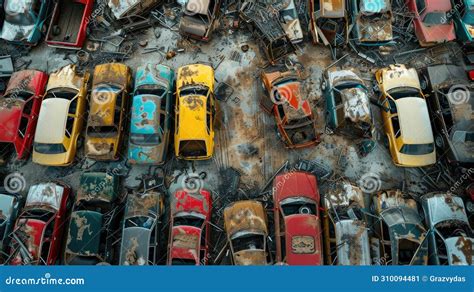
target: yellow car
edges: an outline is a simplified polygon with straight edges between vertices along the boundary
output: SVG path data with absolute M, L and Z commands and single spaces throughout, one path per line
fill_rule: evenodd
M 32 158 L 34 162 L 42 165 L 53 166 L 66 166 L 71 164 L 74 160 L 77 146 L 77 142 L 83 126 L 83 119 L 86 107 L 87 86 L 89 78 L 89 74 L 87 72 L 82 75 L 77 74 L 75 65 L 69 65 L 50 75 L 46 90 L 45 96 L 41 106 L 34 141 L 34 146 Z
M 390 65 L 390 67 L 378 70 L 376 74 L 377 85 L 381 93 L 380 102 L 383 108 L 382 113 L 382 117 L 391 155 L 394 162 L 397 166 L 410 167 L 419 167 L 431 165 L 436 162 L 436 157 L 433 133 L 426 101 L 421 89 L 419 78 L 415 69 L 408 69 L 403 65 Z
M 214 142 L 214 136 L 213 121 L 215 113 L 214 80 L 214 69 L 207 65 L 195 64 L 184 66 L 179 68 L 177 73 L 176 84 L 177 93 L 175 115 L 175 153 L 178 158 L 189 160 L 202 160 L 211 158 L 213 154 Z
M 117 160 L 119 157 L 119 150 L 122 143 L 126 112 L 129 102 L 129 93 L 132 79 L 130 68 L 123 64 L 115 63 L 96 65 L 94 72 L 92 90 L 89 104 L 90 108 L 86 131 L 85 144 L 85 156 L 97 160 Z

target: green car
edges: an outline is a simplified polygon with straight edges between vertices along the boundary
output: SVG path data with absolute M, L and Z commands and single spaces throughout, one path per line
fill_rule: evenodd
M 452 0 L 453 9 L 454 14 L 453 16 L 457 38 L 463 43 L 469 42 L 473 42 L 474 32 L 474 0 Z

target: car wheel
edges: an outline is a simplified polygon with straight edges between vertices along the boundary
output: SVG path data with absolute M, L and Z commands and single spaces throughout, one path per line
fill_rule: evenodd
M 442 136 L 438 135 L 435 138 L 435 142 L 436 146 L 442 149 L 443 147 L 444 149 L 444 141 Z

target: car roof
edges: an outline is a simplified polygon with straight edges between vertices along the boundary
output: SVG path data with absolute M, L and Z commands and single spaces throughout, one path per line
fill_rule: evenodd
M 70 100 L 65 99 L 61 98 L 48 98 L 43 101 L 41 107 L 36 130 L 34 141 L 38 143 L 62 143 L 64 139 L 67 117 L 70 104 Z
M 179 129 L 178 129 L 180 140 L 197 139 L 206 139 L 209 135 L 207 131 L 206 112 L 206 106 L 207 98 L 203 96 L 193 95 L 187 95 L 179 98 Z
M 160 115 L 165 113 L 161 110 L 160 106 L 161 102 L 166 102 L 165 97 L 161 98 L 155 95 L 145 94 L 147 95 L 138 95 L 133 97 L 132 113 L 131 122 L 131 133 L 142 134 L 153 134 L 160 133 L 159 127 L 160 125 Z
M 429 115 L 427 105 L 424 99 L 416 97 L 405 97 L 395 101 L 398 112 L 398 116 L 403 140 L 405 144 L 422 144 L 433 143 L 434 139 Z
M 320 0 L 321 8 L 321 16 L 326 17 L 335 18 L 344 17 L 345 13 L 345 0 Z
M 32 207 L 41 206 L 48 207 L 52 209 L 57 211 L 60 209 L 63 196 L 64 192 L 64 188 L 60 185 L 53 183 L 41 183 L 30 187 L 26 200 L 25 207 Z

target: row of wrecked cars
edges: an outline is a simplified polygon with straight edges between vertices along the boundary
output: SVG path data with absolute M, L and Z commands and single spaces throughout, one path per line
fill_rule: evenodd
M 273 182 L 273 201 L 274 235 L 271 235 L 264 203 L 255 200 L 239 201 L 230 204 L 223 211 L 224 222 L 231 263 L 235 265 L 267 265 L 272 263 L 294 265 L 473 265 L 474 235 L 469 223 L 462 199 L 449 193 L 437 192 L 421 196 L 421 206 L 409 195 L 397 190 L 382 190 L 367 201 L 360 188 L 346 181 L 335 183 L 321 198 L 315 176 L 307 172 L 291 171 L 277 175 Z M 167 265 L 210 265 L 212 199 L 210 190 L 202 189 L 194 191 L 179 188 L 170 196 L 167 252 L 160 249 L 160 241 L 164 240 L 165 190 L 160 185 L 126 193 L 119 192 L 119 177 L 103 172 L 89 172 L 82 174 L 77 194 L 68 186 L 58 181 L 31 185 L 25 203 L 15 194 L 0 190 L 0 235 L 1 259 L 5 265 L 52 265 L 56 264 L 79 265 L 113 264 L 128 265 L 153 265 L 166 259 Z M 271 242 L 275 248 L 275 253 L 271 252 Z

